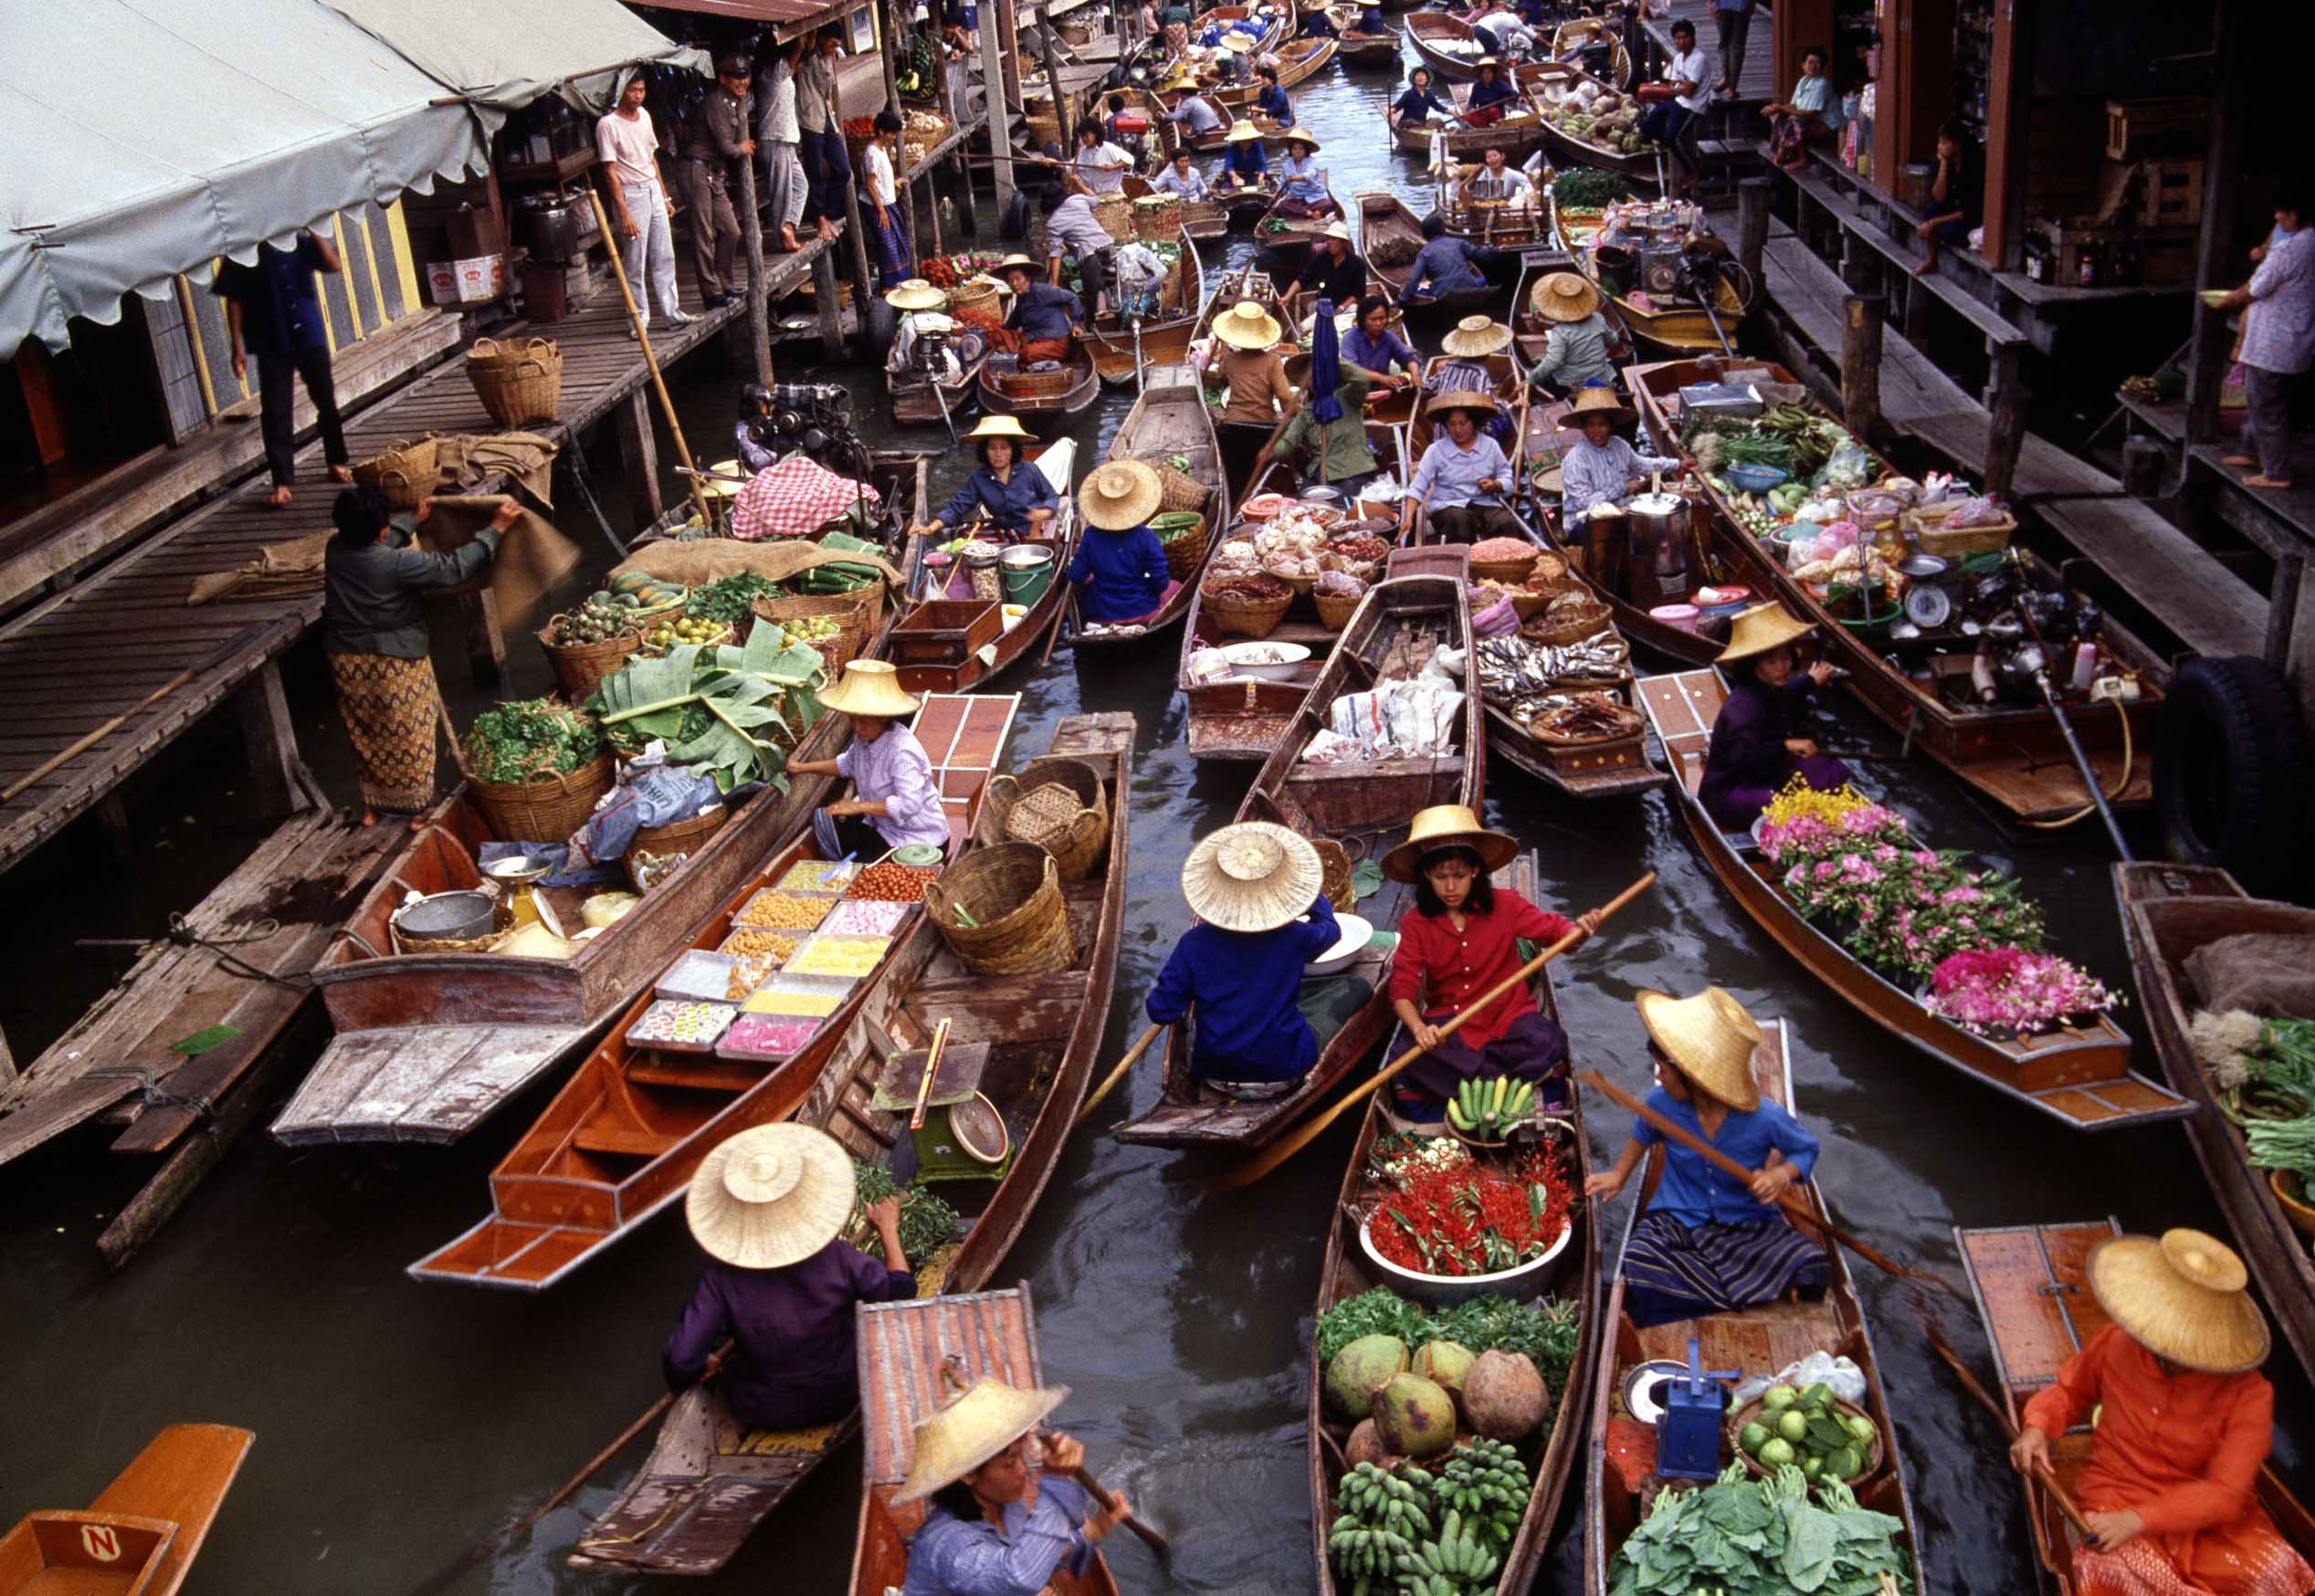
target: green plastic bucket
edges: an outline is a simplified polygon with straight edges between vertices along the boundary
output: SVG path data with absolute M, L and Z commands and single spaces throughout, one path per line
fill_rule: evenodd
M 1053 551 L 1046 549 L 1016 548 L 1009 551 L 1000 562 L 1003 589 L 1006 603 L 1032 607 L 1050 588 L 1056 573 Z

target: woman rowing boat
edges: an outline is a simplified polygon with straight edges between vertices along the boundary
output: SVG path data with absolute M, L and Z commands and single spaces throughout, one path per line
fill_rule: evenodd
M 1732 625 L 1730 642 L 1718 657 L 1731 688 L 1712 729 L 1698 793 L 1706 811 L 1725 831 L 1748 831 L 1778 791 L 1796 777 L 1812 789 L 1834 792 L 1850 780 L 1849 766 L 1820 751 L 1812 740 L 1794 735 L 1793 718 L 1807 705 L 1814 688 L 1832 679 L 1832 667 L 1821 659 L 1799 669 L 1794 646 L 1814 628 L 1772 602 L 1742 611 Z
M 1815 1239 L 1786 1223 L 1775 1207 L 1778 1198 L 1807 1179 L 1816 1160 L 1819 1142 L 1784 1107 L 1762 1100 L 1752 1066 L 1763 1032 L 1743 1006 L 1719 987 L 1687 999 L 1645 990 L 1636 998 L 1657 1085 L 1646 1100 L 1647 1108 L 1714 1146 L 1753 1172 L 1741 1182 L 1640 1118 L 1615 1167 L 1587 1179 L 1584 1193 L 1612 1199 L 1623 1190 L 1649 1148 L 1661 1144 L 1665 1160 L 1660 1179 L 1628 1236 L 1623 1266 L 1626 1311 L 1637 1328 L 1734 1310 L 1795 1293 L 1821 1296 L 1830 1274 L 1826 1252 Z
M 2114 1236 L 2090 1252 L 2086 1272 L 2092 1294 L 2110 1319 L 2026 1405 L 2010 1459 L 2021 1471 L 2051 1465 L 2049 1440 L 2087 1419 L 2093 1423 L 2089 1453 L 2074 1486 L 2096 1538 L 2074 1553 L 2072 1590 L 2079 1596 L 2303 1596 L 2315 1587 L 2315 1570 L 2284 1539 L 2255 1498 L 2255 1487 L 2272 1444 L 2273 1388 L 2257 1370 L 2270 1349 L 2268 1324 L 2247 1295 L 2246 1265 L 2227 1245 L 2198 1231 L 2179 1227 L 2161 1236 Z

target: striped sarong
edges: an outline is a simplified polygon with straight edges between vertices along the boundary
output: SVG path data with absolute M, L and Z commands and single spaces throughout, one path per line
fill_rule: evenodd
M 430 658 L 408 659 L 384 655 L 330 652 L 327 656 L 336 688 L 339 706 L 356 759 L 363 803 L 369 811 L 416 815 L 436 803 L 436 739 L 441 702 Z
M 1638 1218 L 1628 1238 L 1623 1263 L 1626 1312 L 1638 1328 L 1774 1300 L 1794 1288 L 1812 1296 L 1821 1293 L 1829 1273 L 1826 1255 L 1819 1243 L 1779 1218 L 1749 1223 L 1705 1223 L 1692 1225 L 1665 1213 L 1647 1213 Z

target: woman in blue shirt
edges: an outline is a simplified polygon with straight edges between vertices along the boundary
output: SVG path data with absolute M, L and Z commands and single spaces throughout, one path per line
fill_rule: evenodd
M 1267 156 L 1260 131 L 1249 121 L 1242 119 L 1234 122 L 1226 137 L 1224 161 L 1215 184 L 1220 189 L 1259 189 L 1268 182 Z
M 1292 109 L 1289 96 L 1280 84 L 1279 68 L 1265 65 L 1259 68 L 1257 76 L 1262 85 L 1253 100 L 1251 109 L 1268 117 L 1281 128 L 1292 125 Z
M 1587 1179 L 1585 1195 L 1611 1199 L 1621 1192 L 1647 1152 L 1660 1146 L 1660 1175 L 1629 1234 L 1622 1266 L 1626 1312 L 1636 1328 L 1732 1310 L 1792 1296 L 1820 1297 L 1828 1278 L 1829 1262 L 1820 1243 L 1787 1222 L 1776 1206 L 1780 1197 L 1807 1181 L 1816 1160 L 1819 1142 L 1779 1103 L 1762 1100 L 1752 1070 L 1762 1029 L 1738 1001 L 1717 986 L 1685 1000 L 1646 990 L 1636 999 L 1657 1084 L 1646 1101 L 1650 1110 L 1710 1144 L 1752 1172 L 1741 1181 L 1639 1119 L 1615 1167 Z
M 1114 459 L 1093 471 L 1079 489 L 1079 508 L 1087 527 L 1066 578 L 1078 586 L 1079 616 L 1089 624 L 1118 625 L 1148 619 L 1178 585 L 1171 580 L 1163 549 L 1147 522 L 1162 502 L 1163 489 L 1155 472 L 1143 462 Z
M 1452 120 L 1458 113 L 1450 100 L 1441 98 L 1432 88 L 1432 75 L 1427 68 L 1418 66 L 1410 72 L 1407 88 L 1390 107 L 1394 126 L 1426 127 L 1432 113 Z
M 913 534 L 931 534 L 964 524 L 978 510 L 984 510 L 995 525 L 1013 532 L 1041 530 L 1050 523 L 1058 507 L 1058 495 L 1042 470 L 1021 457 L 1021 446 L 1032 437 L 1013 415 L 985 416 L 963 439 L 977 444 L 983 461 L 937 518 L 911 528 Z
M 1342 337 L 1340 358 L 1370 373 L 1387 388 L 1409 388 L 1420 368 L 1420 357 L 1390 324 L 1391 306 L 1384 297 L 1372 293 L 1359 299 L 1356 320 L 1351 330 Z M 1405 374 L 1394 374 L 1393 366 L 1400 367 Z
M 1182 867 L 1183 894 L 1200 922 L 1182 935 L 1144 1005 L 1151 1021 L 1176 1024 L 1196 1011 L 1191 1070 L 1216 1088 L 1234 1096 L 1266 1097 L 1289 1089 L 1314 1066 L 1321 1048 L 1312 1018 L 1337 1028 L 1347 1013 L 1333 1012 L 1345 986 L 1363 1003 L 1372 988 L 1359 981 L 1316 982 L 1310 990 L 1316 1016 L 1301 1005 L 1303 970 L 1341 940 L 1336 915 L 1321 890 L 1323 870 L 1312 843 L 1281 824 L 1244 821 L 1223 827 L 1195 844 Z
M 1306 219 L 1331 216 L 1339 213 L 1328 186 L 1326 169 L 1316 162 L 1320 142 L 1306 130 L 1296 126 L 1286 138 L 1286 153 L 1279 169 L 1279 198 L 1276 207 L 1279 215 Z
M 1494 107 L 1519 101 L 1521 97 L 1516 86 L 1505 79 L 1495 58 L 1484 57 L 1477 64 L 1477 79 L 1471 91 L 1465 121 L 1468 126 L 1478 128 L 1489 126 L 1502 120 L 1505 112 Z

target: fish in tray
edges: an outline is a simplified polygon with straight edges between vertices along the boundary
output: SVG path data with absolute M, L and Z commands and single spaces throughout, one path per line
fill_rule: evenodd
M 1628 646 L 1621 636 L 1609 631 L 1563 646 L 1541 645 L 1516 635 L 1483 638 L 1475 645 L 1483 692 L 1490 702 L 1505 703 L 1548 693 L 1571 681 L 1593 682 L 1619 679 L 1630 675 Z

